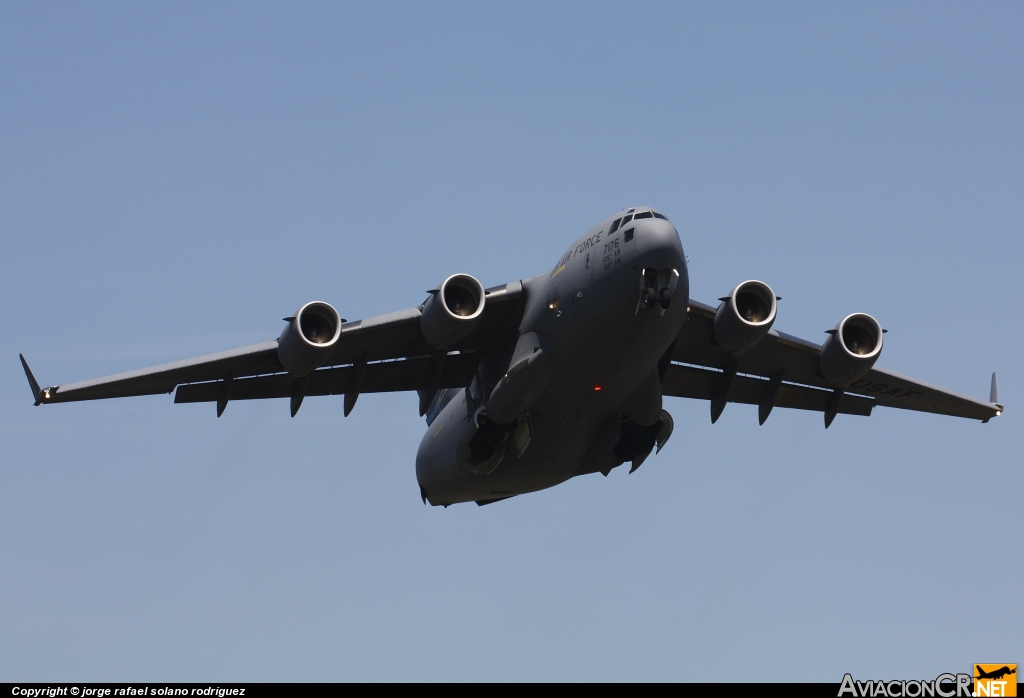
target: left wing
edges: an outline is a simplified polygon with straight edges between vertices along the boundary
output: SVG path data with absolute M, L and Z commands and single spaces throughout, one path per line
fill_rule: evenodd
M 677 338 L 663 381 L 663 392 L 667 395 L 712 400 L 712 417 L 715 421 L 728 401 L 759 405 L 760 421 L 764 421 L 774 406 L 824 411 L 827 427 L 838 413 L 866 415 L 877 405 L 976 419 L 985 422 L 1003 412 L 995 391 L 994 375 L 990 403 L 919 381 L 882 368 L 872 368 L 863 376 L 842 387 L 829 383 L 820 370 L 821 345 L 771 329 L 759 342 L 737 356 L 724 351 L 715 340 L 714 330 L 715 308 L 690 300 L 688 308 L 688 320 Z
M 175 392 L 175 403 L 217 402 L 219 415 L 229 400 L 291 397 L 293 417 L 304 396 L 346 394 L 346 415 L 361 392 L 421 391 L 421 412 L 437 389 L 470 386 L 482 353 L 511 328 L 517 327 L 522 310 L 522 283 L 514 282 L 483 291 L 482 309 L 469 334 L 439 349 L 424 338 L 421 319 L 426 305 L 372 318 L 350 322 L 340 321 L 340 331 L 317 369 L 298 375 L 288 371 L 282 362 L 280 339 L 214 354 L 92 380 L 40 388 L 25 359 L 20 357 L 37 405 L 44 404 Z M 285 318 L 295 326 L 300 322 L 294 318 Z

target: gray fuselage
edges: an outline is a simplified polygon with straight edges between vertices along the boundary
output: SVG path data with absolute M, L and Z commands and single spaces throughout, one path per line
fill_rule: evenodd
M 683 250 L 675 226 L 645 207 L 612 215 L 583 234 L 548 273 L 523 281 L 524 311 L 517 333 L 506 346 L 484 358 L 472 387 L 459 391 L 435 417 L 423 438 L 416 459 L 416 473 L 423 495 L 434 505 L 493 500 L 551 487 L 581 473 L 607 471 L 622 461 L 613 454 L 625 422 L 638 428 L 656 423 L 662 413 L 658 365 L 686 321 L 689 286 Z M 645 286 L 661 292 L 673 270 L 678 274 L 669 297 L 654 305 L 642 301 Z M 486 462 L 480 457 L 481 424 L 505 439 L 495 446 L 488 446 Z M 610 232 L 615 221 L 626 216 L 640 216 Z M 489 425 L 489 412 L 500 417 L 498 425 Z M 514 426 L 526 420 L 528 424 L 513 433 Z

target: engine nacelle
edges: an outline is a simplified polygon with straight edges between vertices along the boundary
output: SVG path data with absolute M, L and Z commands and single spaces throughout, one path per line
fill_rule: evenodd
M 323 365 L 330 357 L 341 333 L 342 320 L 337 312 L 331 305 L 324 302 L 315 301 L 302 305 L 278 339 L 278 357 L 283 367 L 291 374 L 302 376 Z
M 456 274 L 446 278 L 430 296 L 421 312 L 421 330 L 429 345 L 439 348 L 445 348 L 468 336 L 480 320 L 485 306 L 485 292 L 479 281 L 468 274 Z
M 736 286 L 728 297 L 722 298 L 714 318 L 714 337 L 719 346 L 728 353 L 738 354 L 749 348 L 761 340 L 771 328 L 776 316 L 777 300 L 771 288 L 762 282 L 750 279 Z
M 828 331 L 829 336 L 822 346 L 820 357 L 820 369 L 827 381 L 838 386 L 844 386 L 862 377 L 868 373 L 880 354 L 883 344 L 883 331 L 879 324 L 871 315 L 856 313 L 847 316 L 837 324 L 835 329 Z

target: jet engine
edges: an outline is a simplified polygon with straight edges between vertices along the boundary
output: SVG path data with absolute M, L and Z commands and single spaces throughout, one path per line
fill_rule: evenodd
M 820 366 L 822 374 L 831 383 L 838 386 L 844 386 L 866 375 L 870 370 L 880 354 L 883 344 L 883 331 L 879 324 L 871 315 L 856 313 L 847 316 L 840 321 L 834 329 L 828 331 L 829 336 L 821 347 Z
M 469 335 L 481 318 L 485 304 L 485 292 L 479 281 L 468 274 L 455 274 L 445 279 L 436 290 L 432 291 L 421 312 L 421 330 L 427 342 L 433 347 L 445 348 L 459 341 Z
M 342 320 L 336 310 L 330 305 L 324 302 L 315 301 L 303 305 L 292 318 L 285 318 L 290 322 L 278 339 L 278 357 L 283 367 L 291 374 L 302 376 L 321 366 L 328 360 L 341 333 Z
M 776 317 L 777 299 L 770 287 L 762 282 L 754 280 L 748 280 L 735 287 L 730 295 L 720 299 L 722 302 L 716 311 L 714 322 L 714 337 L 719 346 L 727 352 L 737 355 L 758 342 L 768 333 Z

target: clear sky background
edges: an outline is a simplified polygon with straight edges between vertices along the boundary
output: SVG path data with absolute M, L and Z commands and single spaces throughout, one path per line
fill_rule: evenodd
M 0 680 L 200 681 L 393 679 L 802 680 L 929 678 L 979 662 L 1024 662 L 1022 595 L 1024 347 L 1024 7 L 1019 3 L 700 4 L 580 3 L 3 3 L 0 10 Z M 676 224 L 688 255 L 693 298 L 711 303 L 745 278 L 763 279 L 782 297 L 776 328 L 817 342 L 847 312 L 869 311 L 889 330 L 879 365 L 984 399 L 995 369 L 1007 414 L 989 424 L 878 408 L 871 418 L 840 416 L 827 432 L 820 414 L 778 410 L 759 428 L 754 407 L 731 405 L 712 427 L 707 402 L 666 401 L 677 427 L 667 447 L 631 476 L 622 468 L 491 506 L 423 507 L 413 462 L 423 428 L 414 394 L 364 395 L 346 420 L 340 398 L 308 398 L 294 420 L 285 401 L 233 402 L 218 421 L 213 405 L 174 405 L 168 395 L 34 408 L 16 354 L 24 352 L 44 385 L 76 381 L 272 339 L 302 302 L 326 299 L 350 320 L 414 306 L 447 274 L 466 271 L 491 286 L 548 270 L 572 240 L 605 215 L 632 205 L 654 205 Z

